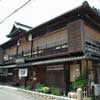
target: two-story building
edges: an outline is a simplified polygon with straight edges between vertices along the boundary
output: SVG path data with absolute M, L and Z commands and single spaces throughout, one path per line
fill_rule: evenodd
M 15 23 L 12 29 L 12 30 L 8 36 L 10 39 L 9 41 L 1 45 L 0 51 L 0 65 L 1 63 L 0 72 L 0 80 L 4 82 L 15 83 L 18 85 L 25 85 L 31 84 L 42 83 L 51 86 L 56 86 L 66 91 L 68 90 L 70 83 L 74 81 L 76 77 L 83 73 L 87 73 L 87 77 L 91 85 L 91 82 L 100 83 L 100 64 L 99 66 L 100 60 L 100 12 L 92 8 L 85 2 L 82 5 L 72 10 L 57 17 L 38 26 L 34 28 L 18 23 Z

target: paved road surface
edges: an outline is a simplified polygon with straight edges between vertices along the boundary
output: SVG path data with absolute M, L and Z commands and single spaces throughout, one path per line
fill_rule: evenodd
M 35 100 L 37 99 L 33 99 L 20 95 L 19 95 L 15 93 L 4 90 L 5 89 L 0 89 L 0 100 Z

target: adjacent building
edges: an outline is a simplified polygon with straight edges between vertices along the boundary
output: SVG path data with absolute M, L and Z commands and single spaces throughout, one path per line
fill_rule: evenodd
M 81 74 L 85 73 L 86 74 L 89 81 L 89 85 L 92 82 L 96 83 L 100 83 L 100 12 L 95 9 L 91 8 L 85 1 L 82 5 L 68 12 L 38 26 L 34 28 L 15 22 L 15 23 L 11 31 L 8 35 L 10 39 L 9 41 L 1 45 L 0 50 L 0 81 L 5 82 L 7 82 L 11 84 L 15 84 L 21 86 L 31 85 L 35 85 L 37 83 L 42 83 L 51 86 L 56 86 L 60 88 L 64 91 L 68 91 L 69 86 L 75 79 L 77 77 Z

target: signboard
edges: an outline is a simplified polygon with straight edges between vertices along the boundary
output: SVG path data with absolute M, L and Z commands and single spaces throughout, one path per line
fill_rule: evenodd
M 27 77 L 28 73 L 28 69 L 26 68 L 22 69 L 19 69 L 19 77 Z

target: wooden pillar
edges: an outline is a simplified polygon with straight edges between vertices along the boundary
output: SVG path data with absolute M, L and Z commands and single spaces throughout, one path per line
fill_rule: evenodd
M 87 61 L 85 60 L 81 60 L 81 68 L 82 72 L 81 70 L 82 74 L 86 74 L 87 72 Z
M 19 46 L 17 44 L 16 53 L 16 59 L 18 56 Z
M 81 60 L 79 61 L 80 71 L 80 75 L 82 75 L 82 67 Z
M 31 58 L 32 58 L 33 46 L 33 39 L 31 42 Z
M 66 69 L 66 65 L 64 63 L 64 95 L 66 95 L 67 86 L 66 82 L 67 84 L 66 76 L 66 72 L 67 74 Z
M 65 63 L 64 66 L 64 94 L 66 95 L 68 92 L 69 85 L 70 79 L 69 69 L 69 65 Z

